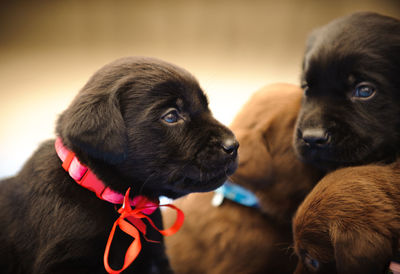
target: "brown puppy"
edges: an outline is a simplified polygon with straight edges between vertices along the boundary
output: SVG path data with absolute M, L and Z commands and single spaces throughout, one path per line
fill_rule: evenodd
M 287 84 L 275 84 L 264 88 L 255 94 L 244 106 L 233 122 L 231 126 L 241 145 L 239 149 L 239 168 L 230 180 L 253 192 L 259 200 L 260 208 L 250 208 L 226 199 L 220 207 L 211 206 L 212 193 L 191 195 L 187 198 L 178 200 L 177 204 L 184 210 L 187 216 L 183 228 L 175 235 L 166 240 L 167 250 L 173 269 L 178 273 L 292 273 L 294 269 L 296 261 L 287 249 L 292 242 L 290 221 L 297 207 L 319 178 L 318 174 L 304 164 L 297 160 L 291 145 L 292 134 L 301 100 L 301 91 L 299 87 Z M 168 226 L 174 217 L 167 212 L 163 212 Z
M 293 227 L 296 253 L 301 258 L 295 273 L 341 273 L 345 274 L 352 273 L 384 273 L 397 246 L 400 229 L 400 165 L 398 162 L 388 166 L 371 165 L 341 169 L 329 174 L 318 183 L 299 208 L 294 218 Z

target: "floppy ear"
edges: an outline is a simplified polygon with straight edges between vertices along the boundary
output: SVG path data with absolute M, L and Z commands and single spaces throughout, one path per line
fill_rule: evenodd
M 123 118 L 120 109 L 119 100 L 116 91 L 106 93 L 102 92 L 84 91 L 77 96 L 69 107 L 60 117 L 57 124 L 57 131 L 65 144 L 76 153 L 83 152 L 95 158 L 114 164 L 124 160 L 127 146 L 127 133 Z
M 260 183 L 265 183 L 265 178 L 267 178 L 271 172 L 271 156 L 267 149 L 267 147 L 264 139 L 260 132 L 256 132 L 249 130 L 239 130 L 234 132 L 240 144 L 239 151 L 239 167 L 233 176 L 234 180 L 236 178 L 243 181 L 250 182 L 255 184 Z
M 392 254 L 392 249 L 391 240 L 383 235 L 371 230 L 357 231 L 353 230 L 345 231 L 336 229 L 332 238 L 336 263 L 337 272 L 340 274 L 355 273 L 369 273 L 373 274 L 378 273 L 383 273 L 386 268 Z

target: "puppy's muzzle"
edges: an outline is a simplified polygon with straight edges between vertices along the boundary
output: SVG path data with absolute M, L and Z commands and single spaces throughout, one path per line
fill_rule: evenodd
M 311 148 L 324 148 L 330 144 L 331 140 L 331 135 L 326 130 L 319 128 L 309 128 L 309 129 L 302 130 L 304 131 L 299 130 L 299 134 L 302 139 L 307 146 Z
M 224 169 L 226 175 L 230 175 L 234 173 L 234 172 L 237 168 L 238 164 L 238 160 L 237 158 L 238 154 L 239 142 L 238 142 L 233 134 L 226 134 L 220 139 L 218 144 L 219 148 L 218 156 L 216 156 L 220 159 L 217 161 L 223 161 L 220 163 L 224 166 L 223 170 Z

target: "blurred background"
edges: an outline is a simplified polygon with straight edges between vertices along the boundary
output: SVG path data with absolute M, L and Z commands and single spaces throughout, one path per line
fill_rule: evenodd
M 103 0 L 35 1 L 0 1 L 0 177 L 14 175 L 40 142 L 54 136 L 54 125 L 58 115 L 65 109 L 79 90 L 96 70 L 105 64 L 119 57 L 136 55 L 157 57 L 184 67 L 196 76 L 210 99 L 210 106 L 216 118 L 228 125 L 245 101 L 259 88 L 268 83 L 281 82 L 298 83 L 303 50 L 307 34 L 314 28 L 324 24 L 335 18 L 355 11 L 370 10 L 400 18 L 400 0 L 338 0 L 334 1 L 312 0 L 207 0 L 199 1 L 185 0 L 107 1 Z

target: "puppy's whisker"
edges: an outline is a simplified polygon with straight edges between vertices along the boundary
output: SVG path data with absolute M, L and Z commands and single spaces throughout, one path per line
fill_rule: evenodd
M 199 173 L 200 171 L 200 181 L 202 184 L 203 180 L 203 173 L 201 169 L 200 169 Z
M 146 184 L 147 183 L 148 183 L 154 174 L 151 174 L 151 175 L 147 177 L 143 184 L 141 184 L 138 194 L 141 195 L 143 191 L 144 187 Z
M 293 256 L 297 256 L 296 252 L 295 251 L 294 245 L 293 244 L 289 244 L 291 245 L 288 245 L 284 248 L 282 250 L 287 252 L 284 253 L 289 254 L 289 257 L 292 258 Z
M 275 246 L 279 247 L 280 250 L 285 251 L 285 253 L 289 253 L 291 251 L 289 250 L 294 250 L 294 249 L 293 245 L 289 245 L 288 243 L 276 243 Z
M 297 257 L 297 255 L 295 251 L 296 250 L 292 250 L 292 251 L 289 256 L 291 260 L 293 257 Z
M 169 177 L 169 178 L 180 177 L 185 177 L 184 175 L 184 171 L 187 167 L 188 166 L 193 162 L 191 161 L 189 161 L 184 164 L 178 165 L 179 166 L 175 169 L 171 170 Z

